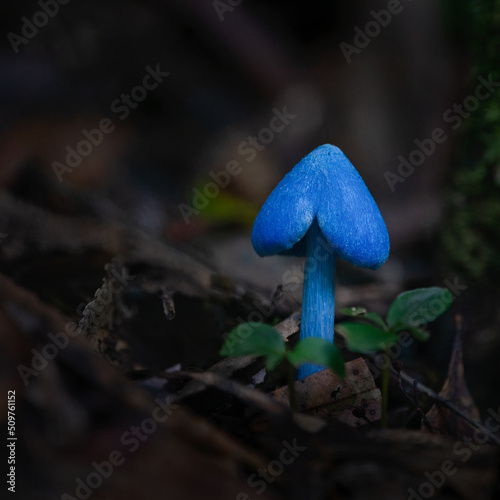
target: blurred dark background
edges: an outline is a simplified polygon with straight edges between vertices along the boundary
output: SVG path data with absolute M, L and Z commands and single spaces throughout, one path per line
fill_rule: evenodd
M 454 107 L 474 95 L 481 78 L 499 81 L 498 61 L 500 1 L 445 0 L 270 2 L 260 0 L 70 1 L 66 3 L 34 1 L 3 2 L 0 17 L 0 188 L 17 199 L 61 215 L 91 214 L 104 220 L 130 222 L 214 264 L 229 275 L 272 291 L 279 284 L 290 260 L 259 259 L 252 250 L 249 237 L 253 220 L 263 201 L 285 173 L 314 148 L 326 142 L 339 146 L 359 171 L 381 209 L 391 237 L 391 257 L 377 273 L 357 271 L 342 263 L 339 272 L 341 286 L 375 282 L 394 293 L 414 287 L 463 284 L 451 311 L 464 313 L 466 373 L 482 410 L 499 402 L 492 396 L 500 375 L 495 362 L 500 346 L 496 338 L 499 324 L 497 281 L 499 274 L 497 223 L 500 162 L 500 98 L 492 84 L 488 97 L 464 117 Z M 435 327 L 435 337 L 419 351 L 438 380 L 445 374 L 453 333 L 451 314 Z M 418 148 L 416 142 L 429 139 L 439 127 L 446 137 L 404 178 L 397 167 Z M 98 134 L 99 144 L 73 168 L 67 164 L 68 147 L 74 149 L 108 118 L 114 131 Z M 0 212 L 3 272 L 13 273 L 17 246 L 8 236 L 16 233 L 8 217 Z M 214 196 L 209 184 L 236 163 L 240 168 Z M 146 75 L 157 74 L 156 88 L 143 90 Z M 276 115 L 285 126 L 268 132 Z M 375 305 L 384 314 L 387 301 Z
M 138 192 L 172 209 L 168 220 L 182 219 L 175 205 L 192 200 L 192 188 L 211 171 L 223 170 L 229 160 L 237 160 L 245 167 L 240 175 L 234 177 L 226 190 L 258 207 L 283 174 L 314 147 L 325 142 L 338 144 L 359 170 L 380 205 L 389 227 L 395 251 L 429 234 L 441 220 L 443 204 L 442 190 L 451 155 L 460 134 L 452 134 L 405 183 L 398 183 L 392 193 L 383 174 L 388 170 L 396 172 L 399 154 L 407 158 L 415 147 L 414 140 L 428 138 L 435 127 L 443 126 L 442 114 L 463 94 L 467 79 L 467 58 L 454 27 L 454 12 L 461 2 L 400 2 L 400 10 L 385 28 L 347 62 L 340 45 L 343 41 L 354 47 L 355 26 L 364 31 L 366 23 L 375 20 L 369 11 L 387 10 L 387 2 L 316 2 L 308 6 L 291 2 L 242 2 L 236 6 L 207 2 L 82 2 L 70 1 L 30 39 L 25 37 L 14 49 L 7 36 L 2 37 L 2 119 L 1 156 L 4 187 L 12 184 L 21 169 L 35 168 L 50 181 L 57 180 L 51 165 L 55 161 L 64 162 L 66 146 L 77 146 L 83 128 L 92 129 L 106 116 L 118 127 L 72 173 L 64 175 L 64 184 L 105 189 L 132 184 Z M 296 117 L 250 161 L 237 148 L 243 141 L 269 125 L 274 109 L 285 109 Z M 122 119 L 110 109 L 113 102 L 142 82 L 148 65 L 170 74 Z M 28 21 L 41 9 L 35 1 L 4 4 L 1 20 L 2 33 L 22 36 L 25 15 Z
M 436 230 L 443 221 L 444 187 L 462 130 L 449 133 L 450 125 L 443 122 L 443 113 L 466 95 L 471 59 L 462 20 L 467 16 L 467 2 L 397 1 L 385 28 L 375 21 L 372 12 L 387 11 L 388 2 L 315 2 L 308 6 L 292 2 L 241 2 L 237 4 L 195 1 L 135 2 L 70 2 L 59 6 L 56 16 L 36 19 L 41 27 L 25 27 L 41 9 L 37 2 L 10 3 L 2 6 L 1 26 L 3 31 L 0 158 L 3 186 L 32 197 L 37 182 L 54 183 L 59 191 L 78 189 L 105 193 L 111 203 L 131 212 L 142 225 L 183 238 L 199 237 L 205 228 L 229 224 L 249 228 L 258 209 L 276 183 L 298 160 L 321 143 L 333 143 L 341 148 L 363 176 L 380 207 L 389 228 L 394 256 L 423 242 L 418 254 L 437 255 Z M 178 204 L 193 206 L 193 188 L 204 188 L 211 172 L 218 173 L 233 159 L 243 167 L 215 199 L 186 225 Z M 82 129 L 93 130 L 103 118 L 110 118 L 116 127 L 72 172 L 63 173 L 60 184 L 52 164 L 65 161 L 68 146 L 75 148 L 83 138 Z M 387 171 L 398 174 L 399 154 L 406 159 L 416 147 L 414 141 L 427 139 L 437 126 L 446 129 L 448 137 L 408 178 L 389 186 Z M 243 143 L 269 125 L 275 110 L 285 110 L 296 117 L 251 153 Z M 142 83 L 148 66 L 170 74 L 155 89 L 140 95 L 141 102 L 124 105 L 121 97 Z M 354 39 L 369 23 L 376 36 Z M 355 49 L 346 59 L 342 42 Z M 411 265 L 397 271 L 411 274 Z

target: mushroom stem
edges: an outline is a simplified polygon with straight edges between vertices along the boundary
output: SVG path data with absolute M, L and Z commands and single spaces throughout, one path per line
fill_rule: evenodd
M 306 235 L 306 256 L 304 272 L 304 278 L 302 312 L 300 331 L 300 339 L 311 337 L 323 338 L 333 344 L 334 332 L 335 277 L 336 255 L 334 249 L 323 235 L 318 223 L 315 218 Z M 297 376 L 298 380 L 322 370 L 323 367 L 312 364 L 304 364 L 299 367 Z

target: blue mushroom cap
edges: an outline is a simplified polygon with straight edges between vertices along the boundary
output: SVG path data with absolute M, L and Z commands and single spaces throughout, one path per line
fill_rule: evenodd
M 358 172 L 338 147 L 327 144 L 317 148 L 305 157 L 287 174 L 270 195 L 257 215 L 252 232 L 252 243 L 257 253 L 262 256 L 277 254 L 305 256 L 305 235 L 316 217 L 323 234 L 339 257 L 360 267 L 375 269 L 385 262 L 389 254 L 389 237 L 384 221 L 374 200 Z

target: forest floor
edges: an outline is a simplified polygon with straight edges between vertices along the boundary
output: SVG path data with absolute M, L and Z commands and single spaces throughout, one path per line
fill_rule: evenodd
M 499 497 L 498 453 L 500 418 L 497 400 L 480 417 L 463 375 L 460 316 L 447 316 L 452 339 L 445 354 L 441 379 L 432 378 L 422 362 L 406 362 L 400 351 L 394 354 L 389 389 L 389 428 L 381 428 L 380 371 L 377 358 L 346 352 L 346 379 L 340 379 L 327 369 L 297 384 L 300 411 L 289 411 L 285 373 L 266 373 L 262 359 L 249 356 L 223 359 L 218 355 L 226 333 L 243 321 L 263 321 L 274 325 L 286 341 L 296 342 L 300 325 L 300 303 L 286 290 L 243 278 L 240 263 L 222 274 L 203 251 L 147 232 L 125 218 L 102 218 L 95 199 L 47 195 L 44 205 L 3 191 L 0 197 L 0 210 L 7 223 L 1 245 L 0 305 L 2 406 L 1 419 L 13 433 L 14 498 L 43 499 L 245 499 L 490 499 Z M 400 290 L 390 282 L 362 282 L 338 285 L 338 308 L 359 304 L 382 313 Z M 217 246 L 218 236 L 212 236 L 212 245 Z

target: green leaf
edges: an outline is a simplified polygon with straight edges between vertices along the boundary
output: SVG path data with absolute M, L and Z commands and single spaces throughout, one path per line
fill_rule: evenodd
M 345 376 L 344 360 L 340 351 L 336 346 L 322 338 L 311 337 L 299 341 L 293 350 L 287 353 L 287 357 L 291 364 L 296 367 L 304 363 L 312 363 L 330 368 L 341 377 Z
M 421 328 L 417 327 L 413 327 L 409 325 L 401 325 L 391 330 L 397 332 L 406 331 L 411 334 L 414 338 L 420 341 L 427 341 L 430 337 L 430 333 L 427 331 Z
M 284 359 L 286 352 L 282 353 L 278 352 L 274 353 L 269 353 L 265 356 L 265 360 L 266 370 L 269 371 L 273 370 L 276 366 L 279 363 Z
M 230 332 L 225 341 L 219 354 L 223 356 L 242 356 L 247 355 L 262 356 L 266 356 L 266 367 L 269 371 L 274 368 L 278 362 L 284 358 L 286 352 L 285 343 L 280 334 L 272 327 L 263 323 L 253 322 L 240 324 Z
M 230 193 L 226 190 L 221 189 L 219 193 L 199 214 L 201 218 L 214 225 L 232 223 L 248 225 L 250 228 L 258 212 L 258 210 L 254 204 L 250 203 L 242 198 Z M 196 188 L 203 192 L 206 187 L 208 178 L 197 184 Z
M 362 307 L 347 307 L 349 308 L 344 308 L 340 310 L 340 313 L 351 317 L 354 317 L 368 313 L 366 309 Z
M 387 327 L 384 321 L 377 313 L 373 312 L 368 312 L 365 308 L 361 307 L 351 307 L 347 308 L 344 308 L 340 310 L 341 313 L 350 317 L 353 317 L 361 319 L 365 319 L 373 323 L 377 326 L 383 328 L 381 329 L 387 330 Z
M 386 320 L 389 326 L 402 325 L 408 325 L 416 328 L 434 320 L 445 312 L 450 306 L 453 299 L 451 292 L 447 288 L 433 287 L 416 289 L 399 294 L 391 305 L 388 312 Z
M 382 350 L 397 342 L 398 338 L 396 334 L 367 324 L 350 322 L 345 322 L 335 326 L 335 330 L 337 331 L 345 338 L 347 346 L 351 351 L 358 352 L 377 351 Z
M 371 321 L 373 323 L 378 326 L 382 329 L 386 331 L 387 331 L 387 326 L 384 321 L 377 313 L 373 312 L 368 312 L 362 317 L 364 318 Z

